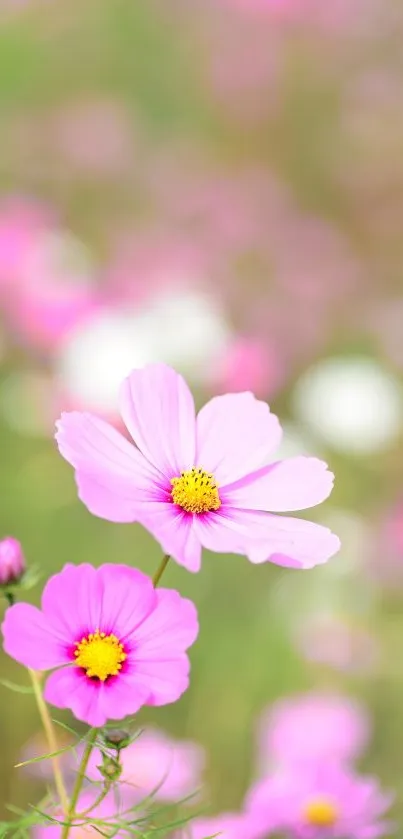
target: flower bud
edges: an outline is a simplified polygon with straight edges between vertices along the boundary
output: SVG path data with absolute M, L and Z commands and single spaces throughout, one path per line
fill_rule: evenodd
M 128 731 L 121 729 L 115 728 L 117 729 L 108 729 L 104 731 L 103 736 L 104 741 L 106 746 L 113 748 L 119 751 L 124 748 L 129 744 L 130 740 L 130 735 Z
M 0 541 L 0 585 L 4 586 L 8 586 L 19 581 L 26 569 L 25 560 L 20 542 L 12 537 L 7 537 Z

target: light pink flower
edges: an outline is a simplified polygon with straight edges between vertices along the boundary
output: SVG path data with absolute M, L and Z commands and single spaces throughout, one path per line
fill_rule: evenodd
M 191 742 L 173 740 L 161 731 L 146 729 L 140 736 L 120 753 L 122 772 L 119 783 L 122 790 L 136 799 L 142 799 L 152 794 L 156 800 L 177 801 L 196 792 L 202 783 L 201 776 L 204 765 L 204 754 L 202 748 Z M 101 763 L 101 755 L 97 749 L 92 754 L 87 774 L 89 778 L 100 781 L 100 774 L 97 768 Z
M 189 661 L 185 651 L 195 640 L 198 630 L 195 606 L 175 591 L 164 589 L 155 590 L 150 579 L 138 570 L 122 565 L 104 565 L 97 569 L 87 564 L 76 566 L 67 564 L 61 572 L 50 578 L 42 593 L 42 610 L 25 603 L 16 604 L 7 610 L 2 627 L 5 651 L 23 665 L 36 670 L 54 670 L 47 680 L 45 687 L 45 700 L 60 708 L 69 708 L 78 719 L 98 728 L 110 719 L 119 719 L 136 712 L 144 705 L 163 705 L 176 701 L 188 686 Z
M 236 336 L 222 354 L 210 376 L 212 389 L 216 393 L 228 390 L 239 392 L 250 390 L 262 397 L 270 395 L 277 391 L 284 381 L 285 375 L 284 366 L 278 354 L 273 349 L 269 349 L 262 341 L 246 336 Z
M 325 463 L 315 458 L 299 457 L 273 462 L 272 458 L 281 438 L 281 425 L 265 403 L 257 401 L 250 392 L 216 397 L 203 407 L 196 420 L 193 398 L 183 378 L 164 364 L 155 364 L 132 372 L 122 385 L 120 396 L 121 415 L 137 447 L 107 424 L 91 414 L 74 412 L 63 414 L 58 424 L 57 440 L 61 454 L 75 467 L 80 498 L 92 513 L 115 522 L 141 522 L 157 537 L 165 552 L 191 571 L 200 570 L 202 546 L 213 551 L 246 554 L 254 564 L 270 560 L 282 566 L 308 568 L 324 562 L 339 549 L 339 540 L 328 529 L 308 521 L 271 514 L 315 506 L 330 494 L 334 480 Z
M 207 817 L 197 818 L 190 822 L 182 831 L 174 835 L 173 839 L 207 839 L 210 837 L 220 837 L 223 839 L 254 839 L 256 833 L 255 822 L 245 814 L 239 813 L 224 813 L 214 817 Z
M 338 694 L 321 691 L 290 696 L 277 702 L 265 711 L 259 723 L 258 734 L 259 756 L 259 768 L 263 775 L 274 765 L 286 765 L 317 760 L 338 762 L 349 761 L 359 756 L 367 744 L 369 738 L 370 726 L 368 715 L 365 710 L 358 702 Z
M 24 556 L 20 542 L 13 537 L 7 537 L 0 541 L 0 585 L 8 585 L 16 582 L 20 579 L 26 568 Z
M 390 824 L 383 822 L 382 818 L 392 802 L 393 796 L 382 792 L 376 779 L 358 776 L 339 766 L 325 762 L 305 765 L 303 772 L 300 766 L 276 774 L 260 782 L 252 788 L 247 799 L 247 809 L 250 818 L 255 820 L 258 838 L 265 839 L 270 831 L 291 836 L 295 839 L 359 839 L 375 839 L 389 833 Z

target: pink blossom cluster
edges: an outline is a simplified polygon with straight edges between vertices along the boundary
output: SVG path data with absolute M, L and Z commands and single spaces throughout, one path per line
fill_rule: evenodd
M 193 573 L 200 570 L 202 549 L 246 555 L 254 565 L 269 561 L 285 567 L 307 569 L 327 561 L 339 548 L 339 539 L 324 526 L 283 514 L 309 508 L 324 502 L 332 490 L 333 477 L 322 460 L 301 456 L 276 461 L 282 427 L 267 405 L 248 392 L 216 396 L 196 414 L 193 397 L 183 377 L 166 365 L 156 364 L 133 370 L 121 385 L 120 408 L 126 436 L 97 416 L 76 411 L 64 413 L 57 424 L 56 442 L 63 457 L 73 466 L 80 498 L 92 514 L 119 523 L 139 522 L 151 532 L 165 553 L 161 569 L 153 579 L 126 564 L 67 565 L 45 583 L 40 608 L 21 601 L 7 608 L 2 627 L 5 652 L 31 671 L 50 671 L 44 686 L 44 699 L 54 707 L 70 709 L 74 716 L 97 732 L 108 723 L 137 713 L 144 706 L 158 707 L 177 701 L 188 687 L 190 667 L 188 651 L 199 635 L 196 606 L 173 589 L 156 587 L 170 557 Z M 391 801 L 374 780 L 357 776 L 351 764 L 366 742 L 369 724 L 359 707 L 337 696 L 316 695 L 287 701 L 270 712 L 260 730 L 259 778 L 246 796 L 242 811 L 213 818 L 196 818 L 190 828 L 192 839 L 220 833 L 230 839 L 260 839 L 280 832 L 298 839 L 369 839 L 384 835 L 388 827 L 382 818 Z M 201 775 L 203 757 L 192 744 L 174 744 L 158 732 L 149 731 L 119 753 L 120 806 L 137 805 L 150 795 L 170 802 L 193 791 Z M 81 799 L 73 792 L 72 829 L 79 832 L 79 809 L 97 819 L 97 799 L 88 799 L 83 776 L 79 775 Z M 87 779 L 96 779 L 109 748 L 87 754 L 87 747 L 80 751 Z M 117 818 L 116 801 L 106 792 L 99 801 L 99 819 Z M 49 830 L 59 837 L 58 809 L 52 811 L 53 825 L 37 828 L 38 837 Z M 11 566 L 4 541 L 4 566 Z

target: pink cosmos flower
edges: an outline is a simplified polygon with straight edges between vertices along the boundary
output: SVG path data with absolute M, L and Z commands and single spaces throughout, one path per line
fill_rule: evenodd
M 282 772 L 260 782 L 250 791 L 247 801 L 247 809 L 250 818 L 255 820 L 257 837 L 267 837 L 269 831 L 291 836 L 295 839 L 359 839 L 375 839 L 389 833 L 390 825 L 381 820 L 392 801 L 392 796 L 381 792 L 377 779 L 358 776 L 345 769 L 325 761 L 321 763 L 307 764 L 302 772 L 300 767 Z
M 0 541 L 0 585 L 8 585 L 16 582 L 20 579 L 26 568 L 25 560 L 20 542 L 13 537 L 7 537 Z
M 50 578 L 42 593 L 42 610 L 25 603 L 16 604 L 7 610 L 2 627 L 5 651 L 23 665 L 36 670 L 54 670 L 46 682 L 45 699 L 59 708 L 70 708 L 76 718 L 96 727 L 103 726 L 108 719 L 119 719 L 136 712 L 143 705 L 162 705 L 176 701 L 188 686 L 189 661 L 185 651 L 195 640 L 198 630 L 195 606 L 175 591 L 164 589 L 155 590 L 150 579 L 138 570 L 122 565 L 104 565 L 97 569 L 88 564 L 76 566 L 67 564 L 61 572 Z
M 120 759 L 122 766 L 122 773 L 119 780 L 121 790 L 137 799 L 143 799 L 152 794 L 156 800 L 177 801 L 195 792 L 201 785 L 201 775 L 204 765 L 204 754 L 202 748 L 191 742 L 183 741 L 174 741 L 162 732 L 147 728 L 139 737 L 121 752 Z M 100 752 L 96 750 L 92 754 L 87 773 L 89 778 L 100 781 L 100 775 L 97 769 L 101 762 Z
M 321 761 L 346 762 L 358 757 L 368 743 L 370 728 L 369 716 L 361 705 L 348 697 L 323 691 L 296 695 L 280 700 L 263 713 L 258 729 L 260 770 L 263 775 L 274 765 L 285 766 L 303 762 Z
M 271 514 L 311 507 L 323 501 L 331 492 L 334 478 L 323 462 L 315 458 L 299 457 L 273 462 L 272 458 L 281 438 L 281 425 L 265 403 L 257 401 L 250 392 L 216 397 L 203 407 L 196 420 L 193 398 L 183 378 L 164 364 L 154 364 L 132 372 L 122 385 L 120 396 L 121 416 L 137 446 L 133 445 L 105 422 L 88 413 L 64 413 L 57 425 L 57 440 L 61 454 L 75 467 L 80 498 L 92 513 L 115 522 L 141 522 L 157 537 L 165 552 L 190 571 L 199 571 L 202 546 L 213 551 L 246 554 L 254 564 L 270 560 L 282 566 L 308 568 L 324 562 L 339 549 L 339 539 L 326 528 L 308 521 Z
M 244 814 L 239 813 L 224 813 L 214 817 L 199 818 L 192 821 L 176 839 L 207 839 L 207 837 L 220 837 L 223 839 L 254 839 L 255 833 L 255 828 L 254 821 Z

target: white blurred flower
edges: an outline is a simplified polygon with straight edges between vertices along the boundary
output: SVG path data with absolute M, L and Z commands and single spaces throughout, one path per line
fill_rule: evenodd
M 231 333 L 223 314 L 214 300 L 205 295 L 193 292 L 161 295 L 135 309 L 124 307 L 106 308 L 96 313 L 73 332 L 62 347 L 56 362 L 56 371 L 62 388 L 74 403 L 106 413 L 113 413 L 117 407 L 118 392 L 121 381 L 132 369 L 153 362 L 164 362 L 173 366 L 195 384 L 202 384 L 209 379 L 210 370 L 218 355 L 222 353 L 231 339 Z
M 400 383 L 378 363 L 370 358 L 356 356 L 331 358 L 322 361 L 310 369 L 300 378 L 293 395 L 294 410 L 298 417 L 320 435 L 326 443 L 339 450 L 363 455 L 383 450 L 394 443 L 402 428 L 402 396 Z

